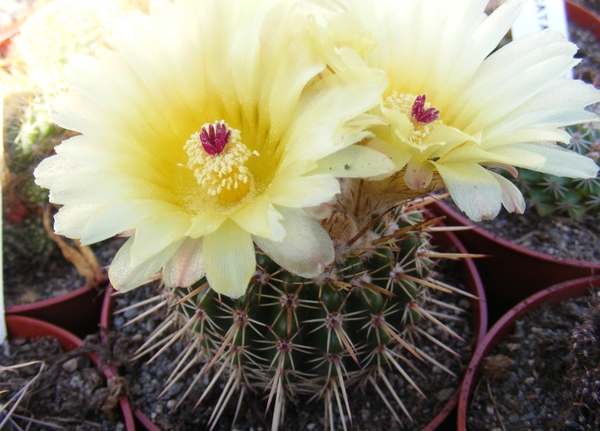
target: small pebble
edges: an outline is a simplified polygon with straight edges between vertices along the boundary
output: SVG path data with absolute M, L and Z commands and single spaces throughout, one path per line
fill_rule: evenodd
M 69 373 L 73 373 L 77 370 L 78 366 L 78 358 L 73 358 L 63 363 L 62 368 L 64 370 Z

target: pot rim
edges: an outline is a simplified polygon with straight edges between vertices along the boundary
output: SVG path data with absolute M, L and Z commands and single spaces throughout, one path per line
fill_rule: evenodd
M 482 237 L 490 241 L 497 243 L 502 246 L 515 252 L 527 255 L 534 258 L 550 263 L 557 263 L 562 265 L 571 266 L 579 268 L 588 268 L 600 270 L 600 262 L 594 262 L 582 261 L 571 259 L 558 259 L 551 255 L 521 246 L 500 237 L 486 230 L 482 227 L 476 224 L 441 200 L 437 199 L 431 205 L 438 208 L 446 214 L 447 219 L 454 219 L 460 224 L 469 227 L 468 232 L 473 232 Z
M 57 339 L 66 351 L 70 351 L 84 344 L 83 340 L 72 333 L 54 324 L 38 319 L 30 317 L 18 315 L 7 315 L 6 320 L 9 337 L 22 337 L 32 339 L 43 337 L 52 337 Z M 121 397 L 119 401 L 125 426 L 128 431 L 135 431 L 135 424 L 131 408 L 127 397 Z M 90 353 L 86 353 L 96 366 L 99 366 L 106 380 L 117 376 L 116 371 L 110 367 L 100 365 L 100 358 L 96 355 Z
M 511 331 L 516 321 L 527 313 L 547 303 L 554 306 L 563 301 L 571 298 L 585 295 L 591 287 L 600 287 L 600 276 L 589 276 L 560 283 L 542 290 L 520 302 L 508 311 L 497 321 L 479 344 L 472 356 L 464 376 L 459 396 L 457 415 L 457 430 L 462 431 L 467 430 L 467 414 L 471 392 L 483 360 Z

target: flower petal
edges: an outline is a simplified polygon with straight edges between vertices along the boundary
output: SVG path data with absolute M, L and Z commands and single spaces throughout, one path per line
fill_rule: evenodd
M 211 288 L 218 293 L 234 298 L 244 295 L 247 289 L 250 280 L 256 268 L 255 252 L 251 235 L 230 220 L 226 220 L 215 232 L 203 237 L 203 258 L 206 271 L 206 276 Z
M 62 206 L 54 217 L 54 230 L 56 234 L 65 236 L 69 238 L 80 238 L 83 230 L 89 220 L 95 217 L 105 209 L 105 205 L 99 204 L 100 205 L 89 204 L 87 205 Z M 84 245 L 86 244 L 82 241 Z
M 308 176 L 301 176 L 287 175 L 287 172 L 276 179 L 271 185 L 267 192 L 270 200 L 274 205 L 295 208 L 310 207 L 320 205 L 321 203 L 330 201 L 339 191 L 339 183 L 337 179 L 330 175 L 320 175 L 316 174 Z
M 173 255 L 178 250 L 184 239 L 171 244 L 149 259 L 137 265 L 132 264 L 131 248 L 135 237 L 132 237 L 125 243 L 117 253 L 109 269 L 108 273 L 111 283 L 115 289 L 122 292 L 126 292 L 135 288 L 149 281 L 163 266 Z
M 205 271 L 202 254 L 202 239 L 196 239 L 186 238 L 177 251 L 164 266 L 162 279 L 164 284 L 168 287 L 188 287 L 205 276 Z
M 394 169 L 394 165 L 388 157 L 380 152 L 370 148 L 357 145 L 353 145 L 324 158 L 317 162 L 318 168 L 310 172 L 310 174 L 323 174 L 327 173 L 339 178 L 359 178 L 370 177 L 392 173 Z
M 265 254 L 286 270 L 303 277 L 315 277 L 323 272 L 324 268 L 334 260 L 334 251 L 332 241 L 320 224 L 311 218 L 302 210 L 298 210 L 279 207 L 277 209 L 283 216 L 282 224 L 286 231 L 286 236 L 280 243 L 257 237 L 253 239 Z
M 189 229 L 186 233 L 186 236 L 193 238 L 198 238 L 211 233 L 218 229 L 223 224 L 226 219 L 224 215 L 211 212 L 203 212 L 196 215 L 191 218 L 191 225 Z
M 436 167 L 442 178 L 447 189 L 455 203 L 471 220 L 476 221 L 494 218 L 499 212 L 503 198 L 501 187 L 491 173 L 491 172 L 475 163 L 466 163 L 444 164 L 432 162 Z
M 430 167 L 417 162 L 414 160 L 412 160 L 407 163 L 404 179 L 407 186 L 412 190 L 417 190 L 425 188 L 429 185 L 433 177 L 433 171 Z
M 513 147 L 524 150 L 537 155 L 542 156 L 545 160 L 542 166 L 535 170 L 553 175 L 571 178 L 592 178 L 597 175 L 599 168 L 592 159 L 573 152 L 554 144 L 536 143 L 538 144 L 515 144 Z M 526 167 L 516 161 L 512 164 L 516 166 Z
M 502 204 L 508 212 L 515 212 L 521 215 L 525 210 L 525 201 L 522 194 L 516 186 L 511 181 L 494 172 L 489 171 L 496 180 L 500 186 L 502 193 Z
M 398 145 L 392 143 L 382 139 L 378 138 L 374 138 L 367 143 L 367 146 L 384 154 L 391 159 L 394 164 L 394 171 L 398 171 L 404 168 L 406 164 L 411 158 L 411 153 L 407 151 L 405 147 Z
M 79 233 L 82 244 L 91 244 L 111 237 L 125 231 L 133 229 L 137 226 L 144 220 L 155 214 L 163 214 L 178 213 L 178 208 L 165 202 L 149 200 L 128 200 L 126 201 L 119 201 L 112 204 L 103 206 L 103 208 L 96 211 L 94 215 L 88 219 L 83 229 Z M 60 210 L 57 216 L 55 228 L 58 234 L 64 234 L 65 229 L 70 228 L 73 222 L 72 218 L 65 215 L 60 216 Z M 72 206 L 66 206 L 65 208 L 69 208 Z
M 189 228 L 189 215 L 179 212 L 168 212 L 155 214 L 139 223 L 136 229 L 133 243 L 131 247 L 131 257 L 133 265 L 137 265 L 149 259 L 153 256 L 160 253 L 160 250 L 179 240 Z
M 230 215 L 230 219 L 237 223 L 239 226 L 251 234 L 275 241 L 280 241 L 285 235 L 285 230 L 279 221 L 283 218 L 273 206 L 267 197 L 263 195 L 234 213 Z

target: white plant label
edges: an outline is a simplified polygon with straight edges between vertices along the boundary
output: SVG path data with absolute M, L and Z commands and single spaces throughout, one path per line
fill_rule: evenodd
M 566 14 L 565 9 L 564 0 L 527 0 L 521 13 L 515 22 L 512 27 L 512 35 L 514 40 L 523 35 L 548 28 L 562 33 L 568 38 Z

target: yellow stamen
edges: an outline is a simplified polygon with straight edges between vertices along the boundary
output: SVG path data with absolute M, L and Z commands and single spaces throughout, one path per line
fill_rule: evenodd
M 197 181 L 206 191 L 208 195 L 217 197 L 222 201 L 228 203 L 236 203 L 243 199 L 254 187 L 252 175 L 246 165 L 247 160 L 253 155 L 258 156 L 258 152 L 249 150 L 240 140 L 240 131 L 227 126 L 227 130 L 231 132 L 225 147 L 218 153 L 209 154 L 202 145 L 201 136 L 202 130 L 207 130 L 212 126 L 227 124 L 222 121 L 211 124 L 206 124 L 202 126 L 201 132 L 194 133 L 186 143 L 184 148 L 189 157 L 187 167 L 192 170 Z

